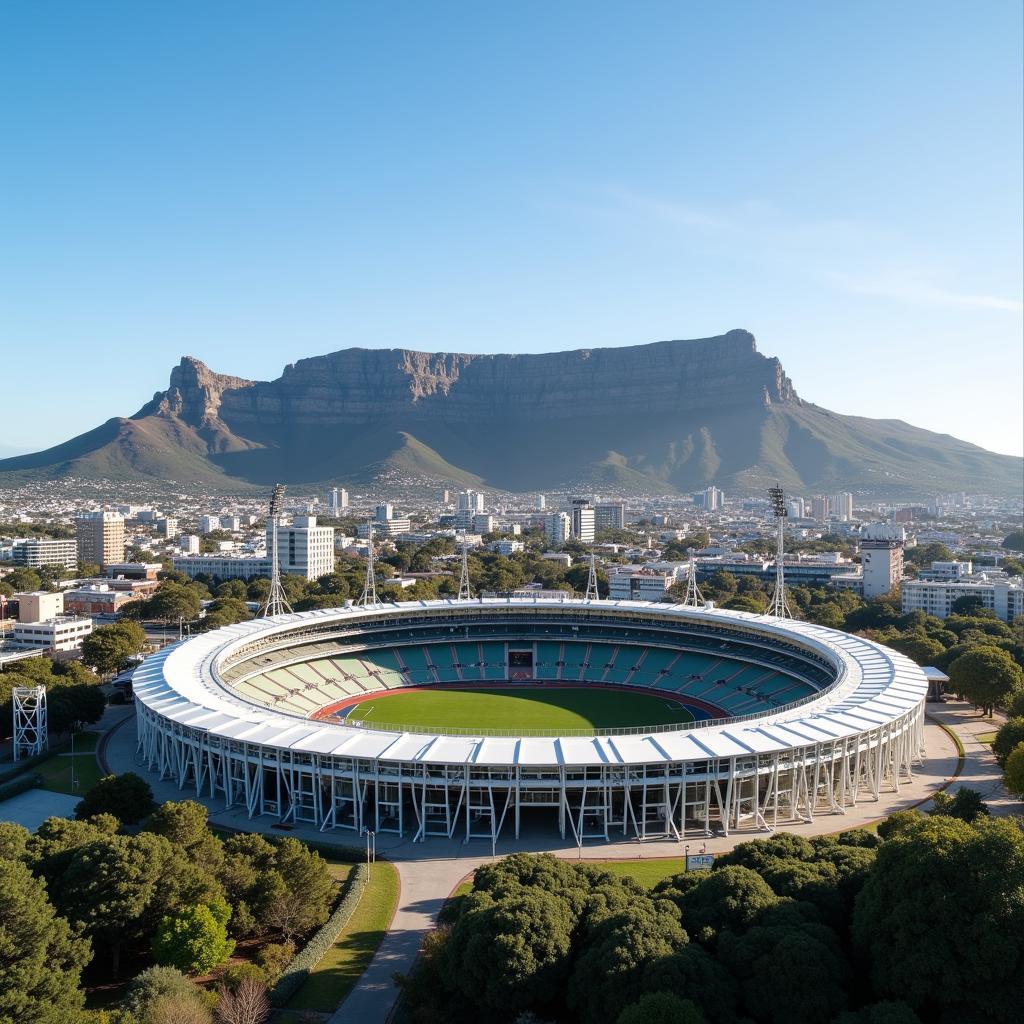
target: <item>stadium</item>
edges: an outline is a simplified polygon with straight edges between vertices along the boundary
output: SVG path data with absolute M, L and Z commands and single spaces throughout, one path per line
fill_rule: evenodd
M 283 824 L 393 833 L 419 842 L 433 836 L 491 841 L 557 833 L 563 841 L 669 839 L 771 829 L 843 811 L 884 791 L 898 792 L 922 757 L 926 679 L 906 657 L 866 639 L 813 624 L 706 607 L 628 602 L 515 598 L 397 603 L 304 612 L 244 622 L 180 642 L 147 659 L 134 676 L 140 761 L 163 778 L 254 815 L 271 815 Z

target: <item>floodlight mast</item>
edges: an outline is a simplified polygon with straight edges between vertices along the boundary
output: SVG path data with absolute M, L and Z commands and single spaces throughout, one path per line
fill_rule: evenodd
M 686 593 L 683 604 L 688 607 L 703 607 L 706 603 L 697 582 L 695 560 L 694 556 L 691 554 L 689 560 L 689 568 Z
M 37 756 L 48 749 L 48 721 L 46 691 L 45 685 L 35 687 L 13 687 L 12 692 L 13 720 L 13 760 L 16 762 L 22 758 Z
M 599 600 L 598 581 L 597 582 L 595 553 L 592 550 L 590 557 L 588 580 L 585 596 L 585 600 Z
M 784 528 L 787 511 L 783 489 L 778 485 L 767 490 L 771 511 L 777 522 L 777 539 L 775 564 L 776 572 L 775 588 L 768 613 L 777 618 L 792 618 L 785 594 L 784 567 Z
M 286 487 L 282 484 L 276 484 L 273 489 L 268 510 L 268 522 L 270 537 L 271 582 L 266 601 L 261 611 L 263 618 L 293 612 L 286 598 L 281 582 L 279 561 L 278 538 L 279 517 L 282 509 Z
M 463 533 L 461 548 L 461 566 L 459 588 L 457 599 L 467 601 L 472 600 L 472 593 L 470 584 L 468 564 L 468 553 L 469 547 L 467 542 L 465 533 Z
M 377 595 L 374 562 L 374 544 L 373 533 L 374 527 L 372 519 L 367 521 L 367 535 L 368 559 L 363 591 L 361 596 L 355 604 L 362 607 L 377 607 L 380 603 Z

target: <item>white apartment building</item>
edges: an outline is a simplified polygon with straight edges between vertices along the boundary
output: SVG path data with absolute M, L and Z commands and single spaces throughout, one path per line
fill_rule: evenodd
M 201 547 L 201 541 L 199 536 L 195 535 L 181 535 L 178 540 L 178 546 L 183 554 L 199 554 Z
M 19 622 L 14 628 L 11 645 L 24 649 L 40 649 L 58 651 L 68 651 L 80 648 L 82 642 L 92 631 L 92 620 L 88 618 L 60 615 L 45 621 L 29 622 Z
M 236 579 L 269 578 L 271 574 L 271 562 L 269 557 L 252 555 L 191 554 L 172 557 L 172 565 L 175 570 L 191 577 L 206 575 L 223 580 Z
M 238 532 L 241 528 L 240 517 L 228 515 L 219 517 L 219 528 L 229 532 Z
M 468 489 L 459 493 L 457 509 L 460 511 L 469 511 L 473 513 L 483 513 L 485 509 L 485 494 Z
M 951 561 L 932 561 L 929 569 L 923 569 L 918 571 L 918 580 L 937 581 L 959 580 L 972 575 L 974 571 L 973 564 L 970 560 L 964 561 L 955 560 Z
M 159 535 L 168 538 L 169 538 L 178 532 L 179 524 L 177 517 L 164 517 L 156 520 L 155 525 Z
M 572 535 L 572 519 L 566 512 L 555 512 L 547 515 L 544 520 L 544 530 L 548 543 L 552 545 L 563 545 Z
M 492 542 L 489 546 L 489 550 L 500 555 L 508 557 L 516 553 L 524 551 L 525 547 L 524 542 L 507 539 L 500 539 Z
M 903 576 L 903 544 L 896 540 L 876 540 L 864 539 L 860 543 L 863 586 L 863 596 L 867 599 L 882 596 L 891 592 L 900 582 Z
M 593 506 L 588 500 L 577 498 L 572 500 L 569 508 L 571 519 L 571 532 L 573 537 L 583 543 L 593 543 L 595 536 L 595 510 Z
M 199 517 L 197 528 L 200 534 L 204 535 L 220 529 L 220 516 L 206 515 Z
M 919 610 L 943 619 L 950 614 L 954 603 L 958 598 L 968 596 L 980 598 L 985 608 L 992 611 L 1005 622 L 1012 622 L 1015 617 L 1024 614 L 1024 578 L 1016 577 L 1003 580 L 988 580 L 983 577 L 971 580 L 941 581 L 909 580 L 903 583 L 901 608 L 904 614 Z
M 538 494 L 535 499 L 535 511 L 542 511 L 546 510 L 546 496 L 542 494 Z
M 29 568 L 36 568 L 48 565 L 59 565 L 69 569 L 76 569 L 78 561 L 78 549 L 77 540 L 71 539 L 25 538 L 12 541 L 11 560 L 17 565 Z
M 675 581 L 674 573 L 658 571 L 645 566 L 629 565 L 610 568 L 608 573 L 609 583 L 609 600 L 660 601 Z

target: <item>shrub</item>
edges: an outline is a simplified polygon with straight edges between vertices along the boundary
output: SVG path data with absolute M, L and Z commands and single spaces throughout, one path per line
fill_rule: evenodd
M 177 999 L 190 998 L 198 1003 L 200 999 L 199 989 L 180 971 L 170 966 L 153 966 L 141 972 L 129 984 L 122 1002 L 122 1009 L 133 1018 L 144 1019 L 154 1003 L 163 998 L 170 997 Z
M 270 1001 L 273 1006 L 280 1007 L 295 993 L 337 940 L 355 910 L 364 891 L 369 876 L 366 864 L 358 864 L 351 873 L 344 893 L 336 908 L 325 923 L 296 955 L 284 971 L 271 992 Z
M 222 985 L 229 990 L 236 990 L 245 979 L 253 979 L 262 985 L 266 985 L 267 977 L 265 971 L 257 964 L 246 962 L 231 964 L 222 974 L 220 980 Z
M 35 773 L 28 773 L 17 777 L 13 780 L 0 785 L 0 801 L 5 800 L 42 785 L 44 781 L 42 777 Z
M 1014 717 L 1009 719 L 1000 727 L 993 742 L 992 747 L 1000 767 L 1005 767 L 1006 761 L 1010 753 L 1020 742 L 1024 741 L 1024 717 Z
M 191 972 L 206 972 L 226 960 L 234 950 L 235 942 L 227 937 L 226 927 L 231 908 L 223 898 L 215 898 L 206 903 L 187 908 L 176 914 L 164 916 L 153 939 L 153 952 L 158 962 L 176 967 L 180 970 Z
M 292 942 L 284 943 L 270 943 L 260 949 L 256 955 L 256 962 L 265 974 L 267 981 L 271 984 L 275 983 L 295 956 L 295 947 Z

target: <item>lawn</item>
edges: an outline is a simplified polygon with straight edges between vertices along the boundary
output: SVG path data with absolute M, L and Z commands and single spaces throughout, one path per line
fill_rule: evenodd
M 518 731 L 523 730 L 566 731 L 688 723 L 694 718 L 684 706 L 669 698 L 651 693 L 552 686 L 519 686 L 513 689 L 424 689 L 382 696 L 362 702 L 351 709 L 348 718 L 374 724 L 388 724 L 408 728 L 435 729 L 456 728 Z
M 35 766 L 32 770 L 44 778 L 40 788 L 69 795 L 81 795 L 97 783 L 101 776 L 101 772 L 95 756 L 95 749 L 100 735 L 93 732 L 84 732 L 75 736 L 75 756 L 70 755 L 70 749 L 55 754 Z M 77 787 L 72 787 L 72 766 L 78 782 Z
M 353 914 L 339 939 L 287 1005 L 292 1010 L 333 1011 L 353 987 L 368 965 L 385 934 L 395 911 L 399 893 L 399 879 L 394 864 L 378 860 L 373 866 L 370 881 Z

